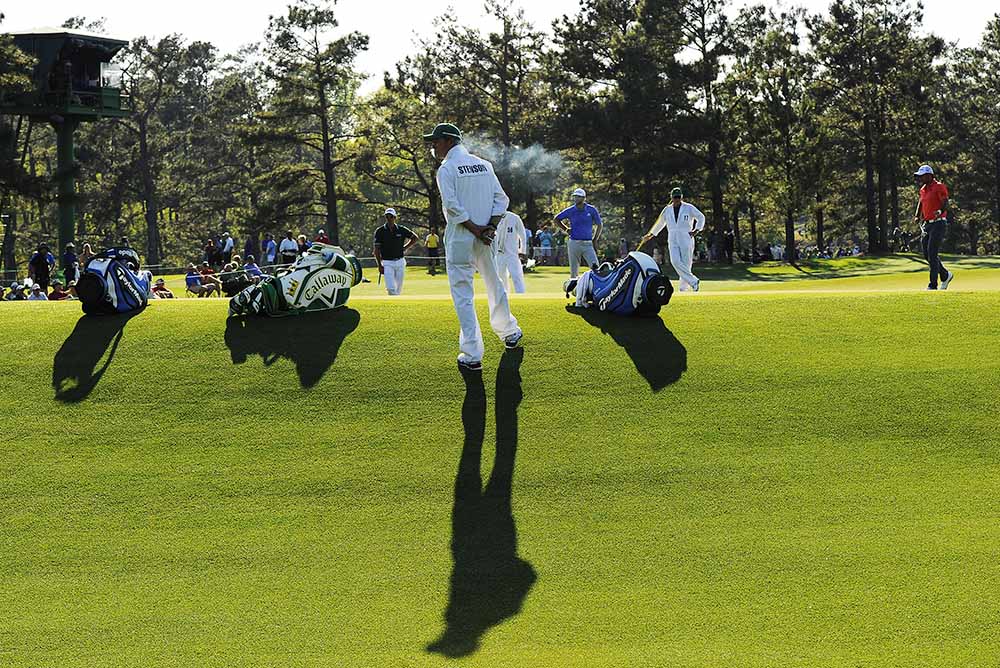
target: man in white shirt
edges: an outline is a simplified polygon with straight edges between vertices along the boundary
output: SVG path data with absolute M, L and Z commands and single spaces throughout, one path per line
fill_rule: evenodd
M 223 263 L 228 264 L 232 259 L 235 243 L 228 231 L 223 233 L 223 242 L 221 251 L 223 258 Z
M 522 260 L 526 259 L 527 247 L 527 239 L 525 227 L 522 220 L 517 214 L 508 211 L 501 220 L 498 226 L 496 238 L 497 254 L 497 268 L 500 279 L 506 289 L 508 284 L 507 279 L 508 273 L 513 284 L 514 290 L 518 295 L 526 292 L 522 264 Z
M 679 188 L 674 188 L 671 192 L 672 202 L 663 209 L 656 222 L 640 243 L 639 247 L 660 233 L 665 227 L 668 231 L 668 246 L 670 262 L 680 278 L 680 290 L 685 291 L 688 286 L 696 293 L 700 287 L 700 281 L 692 272 L 695 237 L 705 226 L 705 216 L 693 205 L 683 201 L 683 191 Z
M 461 131 L 452 124 L 441 123 L 422 138 L 431 145 L 432 155 L 441 162 L 436 175 L 444 215 L 447 224 L 444 237 L 447 273 L 453 301 L 460 325 L 458 365 L 464 371 L 481 371 L 484 344 L 474 304 L 474 276 L 477 269 L 486 284 L 491 327 L 508 349 L 517 348 L 523 334 L 510 310 L 507 292 L 497 273 L 495 251 L 493 244 L 497 227 L 509 204 L 509 199 L 501 187 L 491 163 L 469 153 L 463 145 Z
M 294 263 L 298 255 L 299 248 L 291 230 L 287 230 L 278 248 L 282 265 L 289 265 Z

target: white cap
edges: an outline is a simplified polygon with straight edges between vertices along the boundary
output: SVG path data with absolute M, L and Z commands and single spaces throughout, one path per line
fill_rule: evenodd
M 917 171 L 915 172 L 915 176 L 921 176 L 927 174 L 933 175 L 934 172 L 930 165 L 925 164 L 919 167 Z
M 581 188 L 577 188 L 572 192 L 572 196 L 585 197 L 586 197 L 586 192 L 585 190 Z
M 390 215 L 394 217 L 397 217 L 397 213 L 395 209 L 391 207 L 389 207 L 385 209 L 384 215 Z

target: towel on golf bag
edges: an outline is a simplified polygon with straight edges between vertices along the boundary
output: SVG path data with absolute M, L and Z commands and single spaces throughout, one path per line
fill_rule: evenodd
M 315 242 L 291 267 L 275 276 L 263 276 L 259 284 L 246 288 L 230 300 L 229 316 L 253 314 L 259 315 L 280 316 L 299 314 L 307 311 L 335 309 L 346 304 L 351 288 L 362 281 L 362 270 L 360 262 L 355 256 L 346 254 L 340 247 Z
M 152 285 L 152 274 L 148 271 L 141 271 L 139 256 L 133 248 L 110 248 L 96 255 L 88 261 L 76 286 L 77 295 L 81 303 L 84 313 L 94 315 L 126 313 L 141 309 L 147 305 Z
M 608 263 L 603 264 L 595 270 L 585 272 L 579 279 L 572 279 L 563 286 L 568 296 L 573 291 L 576 296 L 576 306 L 586 308 L 593 306 L 602 311 L 607 311 L 622 315 L 650 315 L 658 313 L 661 307 L 669 302 L 673 289 L 668 279 L 662 275 L 656 262 L 646 253 L 634 251 L 613 266 Z

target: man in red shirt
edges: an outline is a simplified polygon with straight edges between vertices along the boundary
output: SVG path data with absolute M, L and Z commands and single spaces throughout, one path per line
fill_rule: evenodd
M 915 173 L 921 184 L 917 209 L 915 213 L 914 222 L 920 222 L 922 231 L 922 248 L 929 265 L 929 282 L 927 290 L 937 290 L 940 277 L 940 290 L 946 290 L 955 275 L 945 268 L 939 259 L 939 251 L 946 232 L 948 202 L 949 194 L 946 186 L 935 178 L 933 170 L 929 165 L 922 165 Z

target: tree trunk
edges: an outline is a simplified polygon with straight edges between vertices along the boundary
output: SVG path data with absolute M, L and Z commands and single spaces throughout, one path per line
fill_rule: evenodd
M 632 171 L 632 163 L 633 149 L 631 137 L 625 137 L 623 141 L 623 189 L 624 227 L 627 234 L 636 234 L 634 218 L 633 200 L 634 182 Z
M 796 264 L 795 245 L 794 212 L 791 208 L 786 210 L 785 223 L 785 260 L 790 264 Z
M 713 227 L 717 233 L 723 234 L 727 217 L 725 208 L 722 184 L 720 151 L 721 149 L 720 142 L 714 137 L 708 141 L 708 152 L 707 156 L 709 188 L 712 200 L 712 213 Z M 713 132 L 715 132 L 715 126 L 713 122 Z
M 890 179 L 890 201 L 891 225 L 893 234 L 900 226 L 899 192 L 898 169 L 898 161 L 894 153 L 890 158 L 890 169 L 889 173 Z
M 537 229 L 538 208 L 536 200 L 536 196 L 533 191 L 529 191 L 525 199 L 525 215 L 524 220 L 526 229 L 535 230 Z
M 654 197 L 654 191 L 650 173 L 648 171 L 644 174 L 643 181 L 643 216 L 644 220 L 642 226 L 649 225 L 654 220 L 656 215 Z
M 739 210 L 737 206 L 734 206 L 731 213 L 732 227 L 734 238 L 734 246 L 736 254 L 739 255 L 742 253 L 742 243 L 739 225 Z
M 10 199 L 10 191 L 5 188 L 0 199 L 0 214 L 7 212 L 7 218 L 4 224 L 3 253 L 4 280 L 9 279 L 14 280 L 17 276 L 17 269 L 15 248 L 16 242 L 17 212 L 12 210 L 8 212 L 7 210 Z M 28 118 L 25 132 L 24 145 L 20 150 L 19 165 L 23 171 L 28 155 L 33 126 L 33 120 Z M 25 117 L 19 116 L 14 130 L 12 140 L 14 150 L 16 154 L 20 140 L 21 130 Z
M 327 93 L 323 84 L 323 74 L 321 68 L 321 64 L 318 59 L 315 64 L 316 81 L 319 104 L 319 115 L 321 124 L 322 156 L 325 193 L 324 197 L 326 209 L 326 231 L 333 245 L 339 245 L 339 228 L 337 210 L 337 198 L 335 188 L 335 168 L 332 157 L 332 143 L 330 132 L 328 113 Z
M 878 227 L 879 233 L 879 252 L 885 252 L 888 248 L 888 237 L 887 233 L 888 219 L 888 203 L 887 194 L 888 186 L 884 158 L 880 155 L 878 159 L 877 176 Z
M 749 218 L 750 224 L 751 246 L 750 259 L 751 263 L 755 263 L 755 255 L 757 251 L 758 243 L 756 221 L 756 210 L 752 197 L 749 202 Z
M 995 171 L 994 178 L 994 186 L 995 190 L 994 195 L 995 213 L 996 217 L 995 220 L 998 230 L 997 236 L 998 240 L 995 252 L 1000 254 L 1000 129 L 998 129 L 995 139 L 995 162 L 994 167 Z
M 509 44 L 511 39 L 510 34 L 510 21 L 504 17 L 503 27 L 504 35 L 502 50 L 502 70 L 499 77 L 501 117 L 501 138 L 504 149 L 504 161 L 505 167 L 507 162 L 507 150 L 511 145 L 510 112 L 509 87 L 508 76 L 510 60 L 510 53 Z
M 824 209 L 822 193 L 818 191 L 815 196 L 816 204 L 816 229 L 817 247 L 821 254 L 825 248 L 825 240 L 824 217 L 825 211 Z
M 436 172 L 436 168 L 432 168 L 428 191 L 429 211 L 429 226 L 436 227 L 440 230 L 442 226 L 442 215 L 440 195 L 437 185 Z
M 161 246 L 155 183 L 152 171 L 151 158 L 148 143 L 148 126 L 143 118 L 138 124 L 140 144 L 139 166 L 141 174 L 144 207 L 145 207 L 144 217 L 146 225 L 146 265 L 160 265 L 160 250 Z
M 17 212 L 12 210 L 7 213 L 7 217 L 4 223 L 3 252 L 4 280 L 12 280 L 16 279 L 17 273 L 15 250 L 17 217 Z M 5 207 L 2 211 L 6 211 Z
M 868 249 L 869 253 L 879 251 L 879 242 L 877 226 L 877 216 L 876 205 L 874 151 L 871 122 L 866 112 L 863 123 L 865 162 L 865 196 Z

